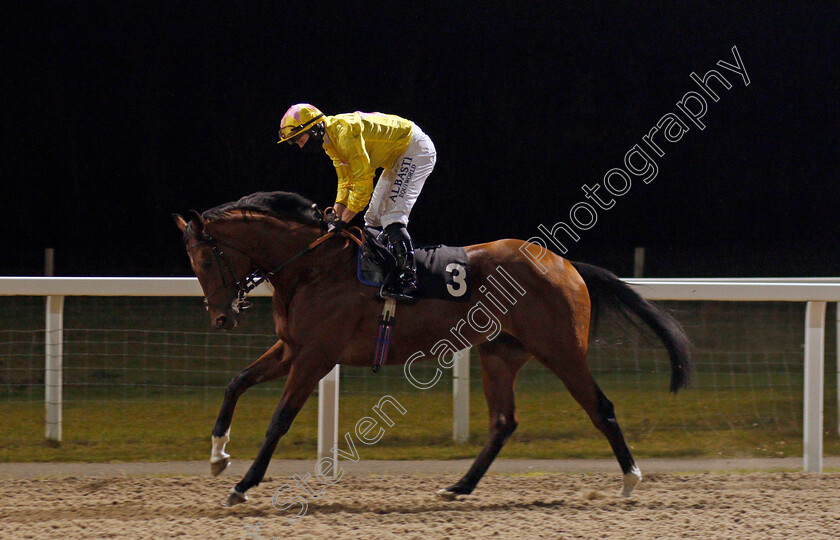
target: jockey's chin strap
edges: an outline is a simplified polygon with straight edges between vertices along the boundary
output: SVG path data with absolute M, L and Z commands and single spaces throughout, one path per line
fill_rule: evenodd
M 204 233 L 205 238 L 200 242 L 187 246 L 187 250 L 191 249 L 205 243 L 211 246 L 218 263 L 222 279 L 222 285 L 218 288 L 227 288 L 228 282 L 222 269 L 224 265 L 232 279 L 232 283 L 236 289 L 236 296 L 230 306 L 232 311 L 237 314 L 251 307 L 252 303 L 246 299 L 247 294 L 272 276 L 276 275 L 288 265 L 304 255 L 312 251 L 330 238 L 336 236 L 336 231 L 329 231 L 266 273 L 259 268 L 255 268 L 241 280 L 237 280 L 229 261 L 222 251 L 218 247 L 220 243 L 208 234 Z M 363 231 L 358 227 L 353 227 L 341 230 L 339 234 L 345 238 L 345 249 L 351 240 L 362 248 L 364 241 Z M 205 296 L 204 302 L 206 310 L 212 307 L 223 308 L 227 306 L 211 306 Z M 331 206 L 324 211 L 324 218 L 334 210 Z M 228 244 L 224 244 L 230 247 L 244 254 L 241 250 Z M 351 231 L 358 231 L 358 236 Z

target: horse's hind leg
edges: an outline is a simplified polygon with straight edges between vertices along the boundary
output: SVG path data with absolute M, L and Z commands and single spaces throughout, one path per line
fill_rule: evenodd
M 624 474 L 622 494 L 628 498 L 641 479 L 641 473 L 635 463 L 616 419 L 613 405 L 601 390 L 595 381 L 585 361 L 585 350 L 576 355 L 568 355 L 559 362 L 555 359 L 548 361 L 540 360 L 560 378 L 573 397 L 584 409 L 593 423 L 607 438 Z
M 281 362 L 284 344 L 281 339 L 257 360 L 239 373 L 231 380 L 226 389 L 223 402 L 212 433 L 212 446 L 210 462 L 213 476 L 221 474 L 230 464 L 230 456 L 225 451 L 225 447 L 229 440 L 230 428 L 236 404 L 240 396 L 248 389 L 256 384 L 276 379 L 287 375 L 289 371 L 289 364 Z
M 514 386 L 517 374 L 521 368 L 529 359 L 530 355 L 517 340 L 510 336 L 502 334 L 491 342 L 481 343 L 478 347 L 482 369 L 482 379 L 485 396 L 488 404 L 490 428 L 487 442 L 466 475 L 455 484 L 447 488 L 438 491 L 439 496 L 453 500 L 457 495 L 471 493 L 490 466 L 505 443 L 517 427 L 514 399 Z

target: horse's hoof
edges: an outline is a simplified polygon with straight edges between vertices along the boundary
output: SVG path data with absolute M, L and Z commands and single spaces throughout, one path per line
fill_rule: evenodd
M 437 491 L 436 494 L 442 498 L 446 500 L 456 500 L 456 498 L 459 494 L 449 490 L 448 488 L 444 488 Z
M 624 474 L 623 481 L 623 487 L 621 493 L 624 497 L 630 497 L 635 488 L 640 482 L 642 477 L 641 472 L 635 465 L 628 473 Z
M 231 463 L 230 457 L 225 457 L 220 460 L 215 462 L 211 462 L 211 470 L 212 476 L 218 476 L 228 468 Z
M 248 496 L 244 493 L 240 493 L 234 488 L 232 488 L 222 506 L 227 507 L 232 507 L 238 504 L 244 503 L 248 500 Z
M 470 494 L 470 493 L 456 485 L 454 485 L 447 488 L 441 489 L 436 492 L 438 496 L 447 500 L 458 500 L 458 497 L 462 497 Z

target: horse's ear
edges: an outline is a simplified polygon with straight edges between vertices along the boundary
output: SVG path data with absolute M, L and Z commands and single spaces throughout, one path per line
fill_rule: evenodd
M 190 210 L 189 213 L 190 219 L 190 223 L 192 228 L 195 233 L 200 234 L 203 230 L 203 221 L 201 216 L 198 212 L 194 210 Z
M 183 217 L 178 214 L 172 214 L 173 219 L 177 227 L 183 232 L 187 225 L 186 221 L 183 218 Z

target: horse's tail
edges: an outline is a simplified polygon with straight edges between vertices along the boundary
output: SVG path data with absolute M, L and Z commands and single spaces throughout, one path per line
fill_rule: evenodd
M 671 373 L 670 391 L 675 393 L 687 385 L 691 372 L 691 343 L 678 322 L 666 312 L 646 300 L 611 272 L 599 267 L 579 262 L 571 262 L 587 285 L 592 305 L 593 320 L 596 319 L 601 302 L 620 310 L 622 314 L 629 317 L 630 312 L 635 315 L 651 328 L 662 341 L 667 349 L 670 357 Z

